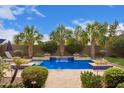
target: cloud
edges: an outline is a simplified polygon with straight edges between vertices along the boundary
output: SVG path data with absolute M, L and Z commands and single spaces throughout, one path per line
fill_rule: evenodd
M 12 9 L 14 10 L 12 11 L 14 15 L 20 15 L 24 13 L 25 9 L 26 8 L 14 6 Z
M 33 12 L 37 15 L 38 15 L 42 17 L 46 17 L 46 16 L 36 9 L 36 6 L 32 6 L 31 9 L 32 13 Z
M 32 20 L 32 17 L 27 17 L 27 20 Z
M 78 19 L 71 22 L 73 23 L 73 24 L 82 26 L 83 29 L 86 29 L 87 25 L 87 24 L 91 24 L 95 21 L 93 20 L 86 20 L 82 19 Z
M 119 27 L 118 25 L 117 30 L 124 30 L 124 23 L 119 23 Z
M 16 21 L 17 22 L 10 21 L 9 24 L 11 26 L 13 26 L 20 29 L 21 28 L 23 27 Z
M 13 7 L 5 6 L 0 6 L 0 18 L 2 19 L 15 20 L 16 19 L 13 13 L 12 12 L 11 8 Z
M 84 29 L 86 29 L 88 23 L 89 24 L 90 24 L 94 22 L 93 20 L 85 20 L 81 18 L 80 19 L 74 20 L 71 22 L 75 25 L 79 25 Z M 71 30 L 74 31 L 76 29 L 74 27 L 70 26 L 66 26 L 66 28 Z
M 6 39 L 11 41 L 12 43 L 13 41 L 13 37 L 19 33 L 19 32 L 13 29 L 0 29 L 0 35 L 1 33 L 0 38 L 2 39 Z
M 91 24 L 95 21 L 93 20 L 86 20 L 82 19 L 79 19 L 75 20 L 72 22 L 73 24 L 82 26 L 83 29 L 86 29 L 87 25 L 87 24 Z M 119 23 L 119 24 L 116 30 L 116 35 L 124 34 L 124 23 Z M 112 7 L 114 6 L 110 6 L 108 7 Z
M 0 28 L 4 29 L 2 28 L 4 28 L 3 24 L 4 25 L 3 21 L 0 21 Z
M 118 25 L 116 33 L 117 35 L 124 34 L 124 23 L 119 23 L 119 25 Z
M 22 26 L 16 22 L 15 21 L 14 25 L 19 28 L 22 28 Z
M 50 38 L 48 34 L 44 34 L 43 41 L 42 39 L 43 42 L 48 41 L 49 41 Z
M 35 8 L 38 6 L 23 6 L 25 7 L 17 6 L 0 6 L 0 18 L 2 19 L 15 20 L 18 15 L 23 15 L 21 14 L 27 13 L 28 14 L 33 13 L 37 15 L 43 17 L 47 17 L 45 15 L 40 12 L 40 11 Z
M 73 23 L 74 24 L 78 24 L 83 21 L 85 20 L 82 18 L 76 20 L 73 20 L 72 24 Z
M 3 23 L 0 22 L 0 39 L 6 39 L 11 41 L 12 43 L 13 41 L 13 37 L 19 33 L 19 32 L 13 29 L 5 29 Z
M 74 31 L 74 28 L 70 26 L 66 26 L 66 30 L 67 29 Z

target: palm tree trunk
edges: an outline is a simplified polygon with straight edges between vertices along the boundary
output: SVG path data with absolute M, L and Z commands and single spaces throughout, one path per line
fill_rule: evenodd
M 29 45 L 28 48 L 28 53 L 30 59 L 33 55 L 33 45 Z
M 107 41 L 105 44 L 105 56 L 108 56 L 108 52 L 109 48 L 108 50 L 109 46 L 109 43 Z
M 61 41 L 60 46 L 60 55 L 63 56 L 64 54 L 65 47 L 64 46 L 64 41 Z
M 94 60 L 95 58 L 95 44 L 96 43 L 92 42 L 91 47 L 91 56 Z
M 12 77 L 10 84 L 14 84 L 13 83 L 16 77 L 18 71 L 18 67 L 16 67 L 15 70 L 14 75 Z

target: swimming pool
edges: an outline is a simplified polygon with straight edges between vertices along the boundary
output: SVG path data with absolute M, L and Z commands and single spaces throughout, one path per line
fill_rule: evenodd
M 40 66 L 43 66 L 48 68 L 49 69 L 92 69 L 92 67 L 89 63 L 93 62 L 90 60 L 74 60 L 74 58 L 59 58 L 51 57 L 50 60 L 45 60 L 41 62 Z

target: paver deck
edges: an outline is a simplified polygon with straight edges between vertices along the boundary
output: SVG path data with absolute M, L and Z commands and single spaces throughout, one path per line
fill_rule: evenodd
M 79 69 L 75 70 L 76 69 L 72 70 L 74 69 L 69 70 L 71 69 L 67 70 L 49 70 L 49 72 L 45 87 L 46 88 L 80 88 L 81 86 L 80 75 L 81 71 L 92 71 L 93 73 L 102 75 L 103 73 L 103 71 L 95 71 L 88 69 L 90 70 L 86 70 L 82 69 L 83 70 Z M 21 72 L 23 71 L 20 70 L 17 75 L 17 77 L 20 77 L 21 79 Z M 12 75 L 12 73 L 8 72 L 8 73 L 7 77 L 11 77 Z
M 80 75 L 81 71 L 87 71 L 85 70 L 50 70 L 49 73 L 48 80 L 47 78 L 46 84 L 46 88 L 80 88 L 81 86 Z M 101 72 L 102 71 L 98 72 L 98 74 L 103 74 L 103 71 Z M 97 72 L 92 71 L 96 74 L 97 74 Z M 88 70 L 91 71 L 93 70 Z

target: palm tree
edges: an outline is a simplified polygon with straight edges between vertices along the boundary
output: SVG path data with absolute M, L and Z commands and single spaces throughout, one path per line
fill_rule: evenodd
M 74 35 L 75 39 L 79 41 L 83 47 L 84 46 L 88 43 L 88 33 L 87 32 L 83 30 L 81 26 L 76 26 L 74 33 Z
M 13 83 L 15 79 L 18 72 L 19 67 L 23 64 L 27 64 L 29 62 L 27 62 L 23 59 L 17 58 L 12 61 L 15 63 L 15 70 L 11 80 L 10 83 L 11 85 Z
M 109 25 L 107 36 L 107 38 L 105 46 L 106 51 L 109 51 L 111 45 L 113 40 L 116 35 L 116 33 L 118 25 L 118 21 L 117 21 L 113 22 L 113 23 Z M 106 57 L 109 53 L 110 52 L 106 52 Z
M 50 35 L 50 39 L 54 40 L 55 41 L 59 44 L 60 54 L 62 57 L 64 54 L 64 49 L 65 51 L 64 43 L 65 45 L 65 40 L 71 37 L 72 33 L 73 32 L 68 29 L 66 29 L 64 25 L 59 25 Z
M 112 42 L 112 38 L 116 35 L 116 31 L 118 26 L 118 21 L 113 22 L 112 24 L 110 24 L 108 32 L 108 43 L 111 44 Z
M 31 26 L 27 26 L 24 28 L 24 32 L 20 33 L 14 37 L 14 42 L 17 44 L 27 45 L 28 47 L 28 52 L 30 59 L 33 55 L 33 49 L 34 43 L 36 43 L 37 41 L 37 43 L 42 41 L 41 40 L 43 37 L 43 35 L 39 33 L 38 32 L 35 28 L 34 26 L 29 27 Z
M 102 24 L 98 23 L 99 22 L 95 22 L 91 24 L 88 24 L 86 29 L 87 29 L 89 40 L 89 41 L 91 45 L 91 55 L 94 60 L 95 57 L 95 49 L 96 45 L 105 45 L 106 38 L 107 28 L 108 30 L 108 25 L 106 23 Z
M 14 38 L 14 43 L 18 45 L 20 44 L 22 40 L 21 39 L 21 35 L 19 34 L 17 35 L 15 35 Z

